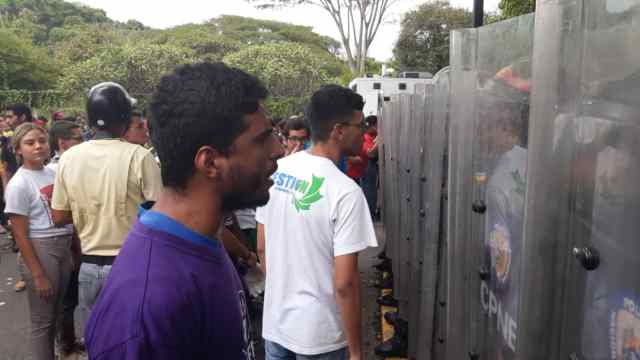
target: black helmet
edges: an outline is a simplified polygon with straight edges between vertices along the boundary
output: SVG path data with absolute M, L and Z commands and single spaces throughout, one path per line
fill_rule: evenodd
M 89 90 L 87 103 L 86 107 L 90 126 L 100 128 L 108 128 L 117 124 L 129 124 L 133 106 L 136 104 L 137 100 L 131 97 L 125 89 L 119 84 L 112 82 L 103 82 L 94 86 Z

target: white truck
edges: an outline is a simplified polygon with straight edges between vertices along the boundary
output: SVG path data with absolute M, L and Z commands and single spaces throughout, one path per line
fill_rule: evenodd
M 407 72 L 399 74 L 402 76 L 397 78 L 377 76 L 369 77 L 361 77 L 353 79 L 348 86 L 354 91 L 363 96 L 365 103 L 363 111 L 365 116 L 374 115 L 378 115 L 378 109 L 379 101 L 383 100 L 393 94 L 404 93 L 415 93 L 415 84 L 427 84 L 433 82 L 431 73 L 423 72 Z

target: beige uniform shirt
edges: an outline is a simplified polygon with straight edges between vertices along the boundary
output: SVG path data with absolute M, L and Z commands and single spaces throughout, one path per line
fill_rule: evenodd
M 82 253 L 86 255 L 109 256 L 116 256 L 120 249 L 137 216 L 138 206 L 146 200 L 157 200 L 162 188 L 160 170 L 151 153 L 143 147 L 117 139 L 91 140 L 71 148 L 61 156 L 55 182 L 51 208 L 58 210 L 71 211 L 74 225 L 81 241 Z

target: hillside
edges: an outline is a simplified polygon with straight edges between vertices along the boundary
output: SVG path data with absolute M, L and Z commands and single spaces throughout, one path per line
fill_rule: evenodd
M 143 106 L 159 77 L 180 64 L 202 61 L 231 61 L 233 65 L 256 73 L 266 84 L 272 95 L 271 103 L 277 115 L 283 116 L 298 109 L 314 88 L 328 82 L 345 82 L 351 75 L 344 63 L 337 55 L 341 44 L 334 39 L 317 34 L 308 27 L 273 21 L 224 15 L 200 24 L 186 24 L 163 30 L 150 28 L 135 20 L 122 23 L 108 18 L 103 10 L 60 0 L 0 0 L 0 105 L 22 100 L 40 108 L 82 108 L 83 96 L 90 86 L 100 81 L 109 80 L 118 81 L 142 99 Z M 262 54 L 258 57 L 244 57 L 237 54 Z M 291 87 L 291 83 L 307 85 Z

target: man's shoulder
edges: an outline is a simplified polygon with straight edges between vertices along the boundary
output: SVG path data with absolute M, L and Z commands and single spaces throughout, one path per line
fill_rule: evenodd
M 279 166 L 283 165 L 284 166 L 295 164 L 303 160 L 308 157 L 305 151 L 300 151 L 295 153 L 294 153 L 279 159 L 277 162 Z
M 68 149 L 62 154 L 58 160 L 58 164 L 62 165 L 65 161 L 69 161 L 69 159 L 76 159 L 82 157 L 87 157 L 91 156 L 91 153 L 94 148 L 94 144 L 92 144 L 92 141 L 88 141 L 74 146 Z
M 137 158 L 141 160 L 145 159 L 147 157 L 155 162 L 155 158 L 153 154 L 150 149 L 148 149 L 140 145 L 131 144 L 129 144 L 134 146 L 134 148 L 132 148 L 132 150 Z
M 346 194 L 354 192 L 359 190 L 362 191 L 358 184 L 354 180 L 344 173 L 338 169 L 336 169 L 337 171 L 332 172 L 332 178 L 335 183 L 334 189 L 341 194 Z
M 109 278 L 105 287 L 103 296 L 106 301 L 117 303 L 121 306 L 133 309 L 143 304 L 147 311 L 159 311 L 158 306 L 163 307 L 165 311 L 171 309 L 173 304 L 181 299 L 191 286 L 187 279 L 181 279 L 184 275 L 183 269 L 189 265 L 183 259 L 176 261 L 180 256 L 180 252 L 162 245 L 168 241 L 163 237 L 161 232 L 151 233 L 137 223 L 128 236 L 114 264 Z M 172 267 L 169 263 L 171 258 L 174 262 Z M 160 298 L 163 302 L 156 302 Z

